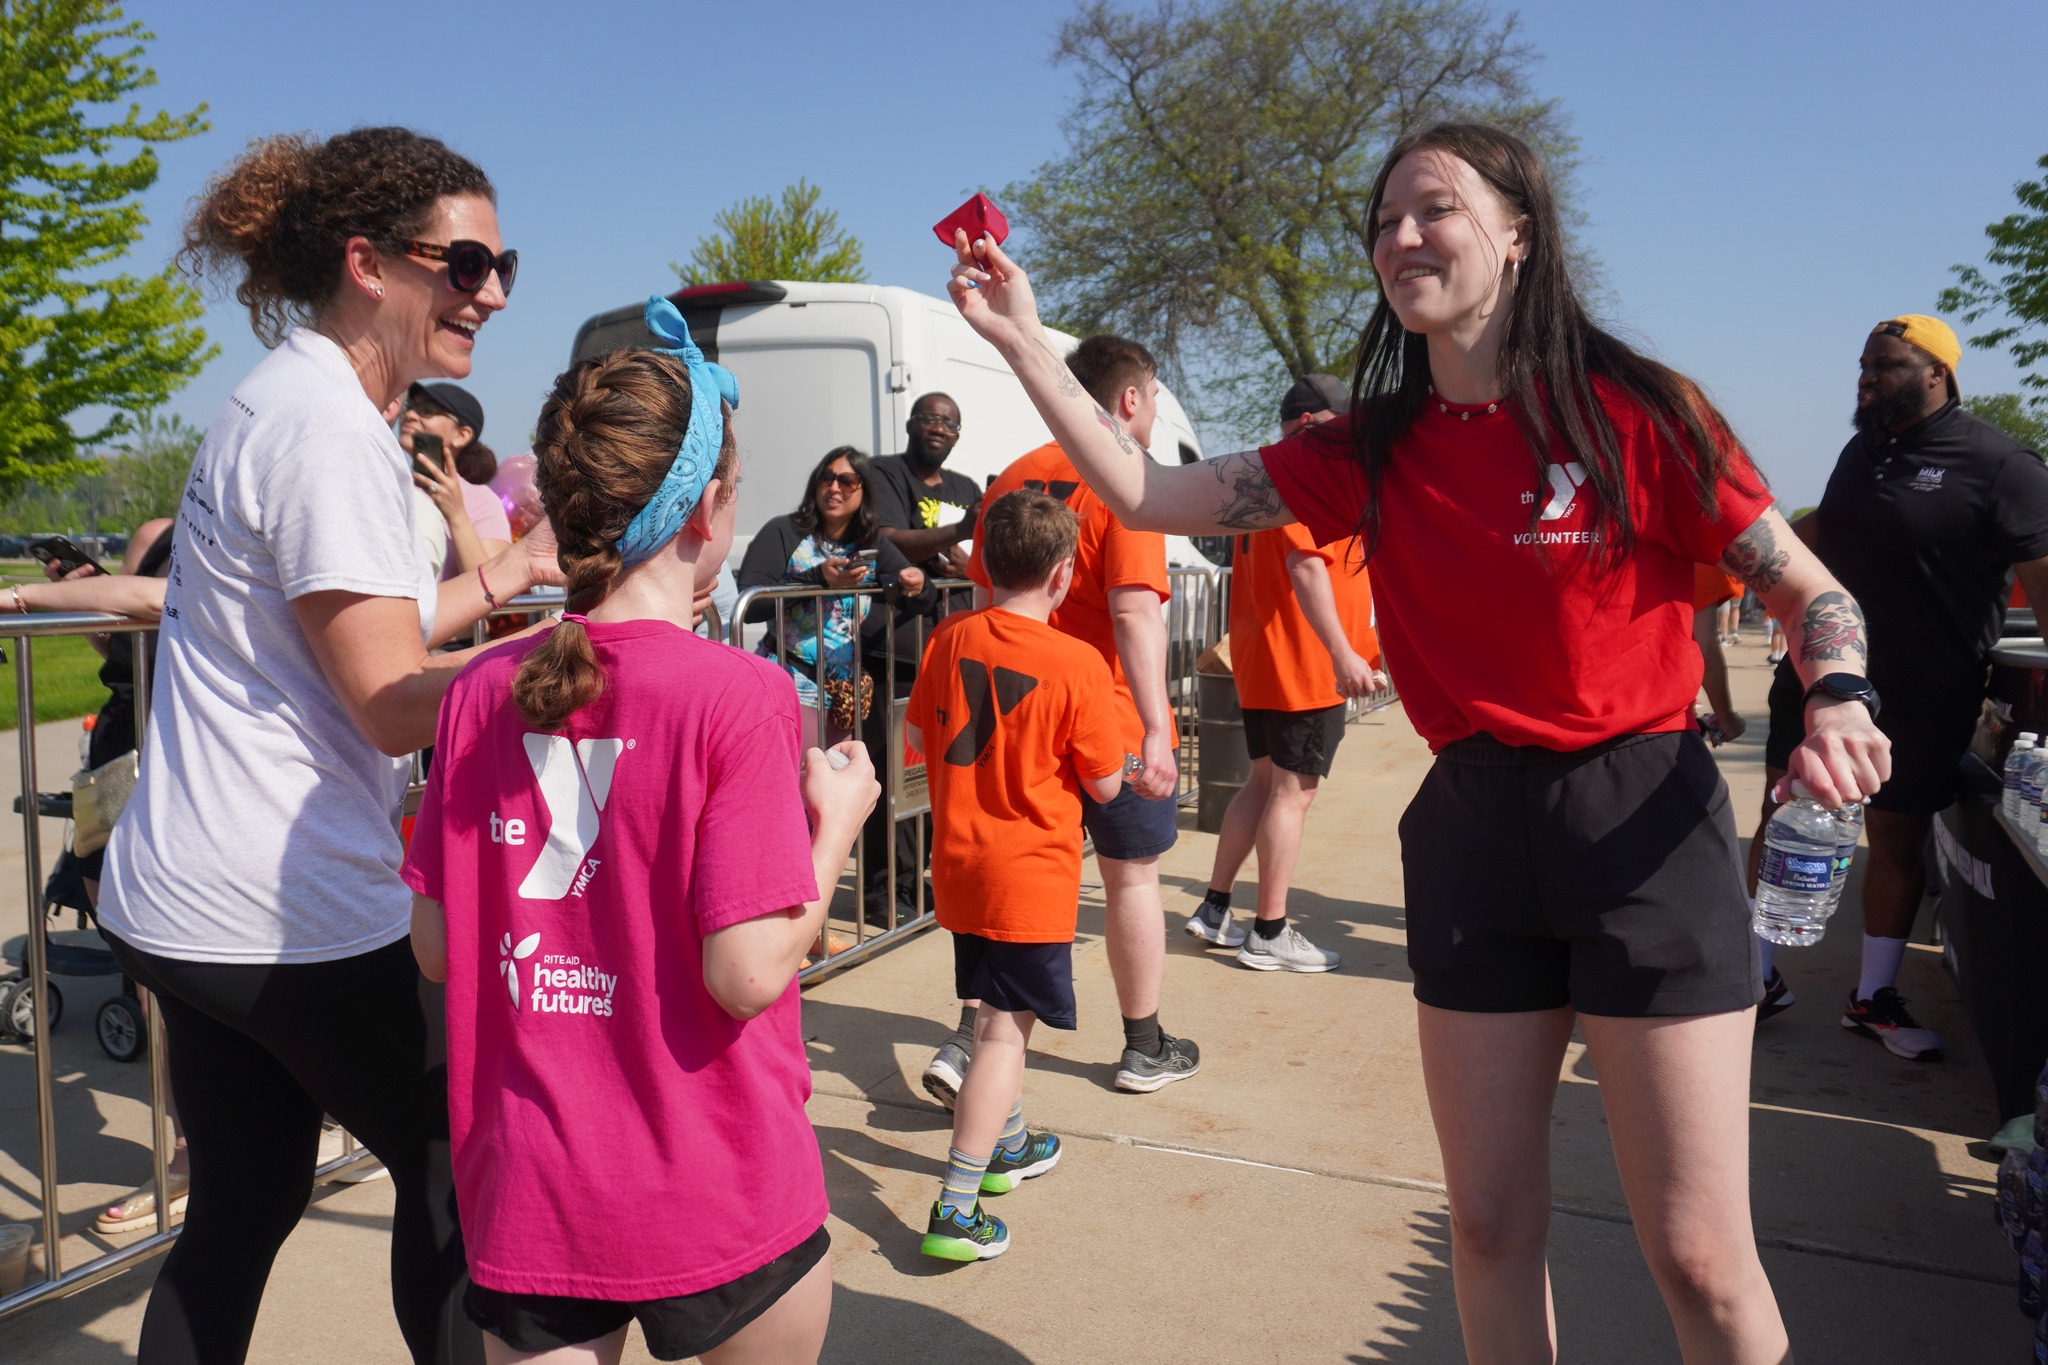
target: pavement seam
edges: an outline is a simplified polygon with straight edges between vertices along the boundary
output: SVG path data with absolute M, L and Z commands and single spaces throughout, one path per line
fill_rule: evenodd
M 1111 1132 L 1062 1127 L 1062 1139 L 1077 1139 L 1229 1162 L 1270 1170 L 1448 1197 L 1444 1182 L 1375 1172 L 1354 1172 L 1267 1162 L 1213 1149 Z M 1755 1237 L 1758 1247 L 1959 1280 L 2005 1286 L 2014 1282 L 2010 1276 L 1880 1253 L 1862 1252 L 1810 1239 L 1765 1235 Z M 926 1103 L 908 1102 L 813 1086 L 815 1095 L 928 1114 L 932 1106 Z M 1553 1200 L 1552 1211 L 1557 1214 L 1633 1228 L 1631 1215 Z

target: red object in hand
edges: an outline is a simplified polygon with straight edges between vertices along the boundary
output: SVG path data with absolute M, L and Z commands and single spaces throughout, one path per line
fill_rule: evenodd
M 965 230 L 970 244 L 984 236 L 999 246 L 1006 240 L 1009 229 L 1006 218 L 992 201 L 984 194 L 977 194 L 933 227 L 943 245 L 954 247 L 956 230 Z

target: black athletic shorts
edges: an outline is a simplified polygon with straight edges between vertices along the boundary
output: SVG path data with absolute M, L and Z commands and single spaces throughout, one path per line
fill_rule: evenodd
M 1951 805 L 1956 797 L 1958 767 L 1974 736 L 1980 704 L 1972 703 L 1941 712 L 1903 712 L 1882 706 L 1876 725 L 1891 741 L 1892 775 L 1867 804 L 1875 809 L 1904 814 L 1930 814 Z M 1780 664 L 1769 693 L 1770 724 L 1765 761 L 1770 768 L 1788 769 L 1791 753 L 1804 740 L 1804 686 L 1788 664 Z
M 1445 746 L 1401 820 L 1409 960 L 1419 1002 L 1448 1010 L 1506 1013 L 1571 1006 L 1586 1014 L 1632 1017 L 1717 1013 L 1744 1009 L 1759 1001 L 1763 984 L 1746 899 L 1742 862 L 1726 786 L 1705 742 L 1691 731 L 1623 736 L 1574 752 L 1510 746 L 1483 734 Z
M 1289 711 L 1243 708 L 1244 735 L 1250 759 L 1269 758 L 1275 766 L 1291 772 L 1320 778 L 1329 776 L 1333 760 L 1345 731 L 1347 704 L 1341 702 L 1335 706 L 1305 711 Z
M 1127 782 L 1109 803 L 1098 803 L 1085 791 L 1081 792 L 1084 828 L 1097 854 L 1117 860 L 1135 860 L 1157 856 L 1171 849 L 1177 840 L 1178 801 L 1173 795 L 1152 799 L 1141 797 Z
M 766 1312 L 821 1261 L 830 1247 L 830 1232 L 823 1225 L 797 1247 L 733 1281 L 698 1293 L 654 1300 L 629 1302 L 503 1292 L 471 1284 L 465 1290 L 464 1309 L 471 1322 L 522 1352 L 546 1351 L 596 1340 L 638 1320 L 651 1355 L 663 1361 L 687 1359 L 718 1347 Z
M 970 933 L 953 933 L 957 999 L 982 1001 L 999 1010 L 1030 1013 L 1051 1028 L 1072 1031 L 1078 1026 L 1072 974 L 1072 943 L 1023 943 L 994 940 Z

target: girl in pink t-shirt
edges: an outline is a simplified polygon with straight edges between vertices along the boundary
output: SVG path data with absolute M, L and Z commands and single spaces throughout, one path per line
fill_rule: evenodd
M 416 895 L 412 943 L 427 976 L 446 980 L 450 1103 L 458 1204 L 473 1284 L 464 1303 L 493 1360 L 618 1360 L 628 1322 L 637 1318 L 656 1358 L 732 1362 L 816 1360 L 829 1316 L 828 1211 L 818 1150 L 804 1107 L 810 1091 L 794 976 L 878 787 L 863 748 L 844 743 L 845 768 L 799 748 L 795 697 L 772 663 L 692 634 L 693 599 L 709 591 L 731 543 L 733 516 L 732 376 L 704 360 L 664 302 L 648 318 L 678 349 L 616 351 L 562 375 L 539 420 L 537 478 L 568 580 L 568 612 L 552 630 L 486 652 L 461 673 L 441 709 L 433 767 L 404 872 Z

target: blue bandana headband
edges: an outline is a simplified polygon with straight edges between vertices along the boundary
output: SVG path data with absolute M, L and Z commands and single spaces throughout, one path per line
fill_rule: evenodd
M 624 567 L 643 563 L 676 536 L 697 505 L 719 462 L 725 426 L 720 400 L 736 410 L 740 402 L 737 381 L 727 369 L 706 360 L 700 348 L 692 342 L 686 322 L 672 301 L 656 295 L 646 304 L 645 321 L 649 331 L 664 344 L 653 348 L 681 358 L 688 367 L 692 393 L 691 412 L 684 439 L 658 491 L 633 519 L 618 545 Z

